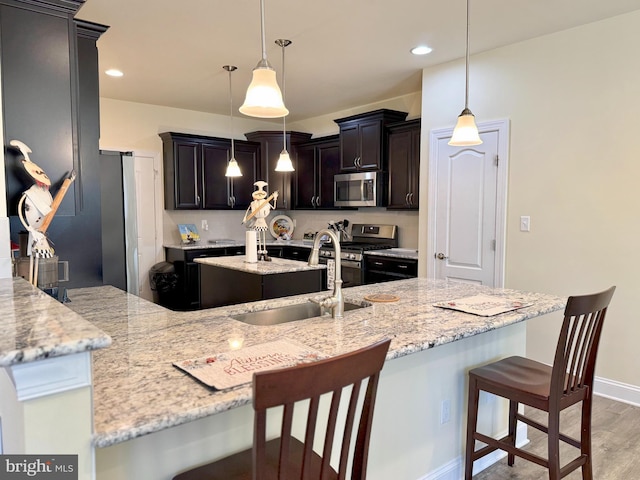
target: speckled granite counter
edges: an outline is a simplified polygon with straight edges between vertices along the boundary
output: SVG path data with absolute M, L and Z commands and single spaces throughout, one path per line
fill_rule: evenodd
M 242 239 L 237 241 L 232 241 L 216 243 L 200 242 L 192 244 L 166 244 L 162 246 L 165 248 L 170 248 L 186 250 L 201 249 L 215 249 L 238 246 L 243 246 L 246 244 Z M 312 248 L 312 242 L 300 240 L 267 240 L 267 246 L 291 246 Z
M 97 327 L 29 283 L 21 278 L 0 279 L 0 366 L 4 367 L 24 363 L 104 348 L 111 344 L 111 338 Z
M 394 248 L 389 249 L 377 250 L 372 250 L 364 252 L 365 255 L 382 256 L 388 257 L 409 259 L 418 260 L 418 252 L 416 249 Z
M 94 352 L 94 445 L 104 447 L 241 406 L 250 402 L 251 390 L 249 385 L 222 391 L 209 390 L 173 366 L 172 362 L 230 350 L 231 345 L 249 346 L 289 337 L 333 356 L 359 348 L 384 338 L 393 338 L 387 360 L 401 357 L 509 325 L 563 308 L 567 299 L 543 294 L 491 289 L 474 285 L 449 283 L 417 278 L 344 289 L 346 301 L 362 303 L 365 295 L 381 292 L 392 292 L 401 299 L 394 303 L 376 303 L 367 308 L 347 312 L 341 321 L 326 317 L 303 320 L 273 326 L 257 327 L 231 319 L 229 315 L 309 301 L 305 295 L 192 312 L 173 312 L 111 287 L 101 287 L 71 290 L 69 307 L 113 337 L 112 347 Z M 492 317 L 482 317 L 432 307 L 432 303 L 477 294 L 491 294 L 534 303 L 530 307 Z
M 253 263 L 248 263 L 244 260 L 244 256 L 229 256 L 225 257 L 212 257 L 198 258 L 193 261 L 205 265 L 226 268 L 259 275 L 266 275 L 326 269 L 326 265 L 310 266 L 305 262 L 280 258 L 272 258 L 272 261 L 260 261 Z

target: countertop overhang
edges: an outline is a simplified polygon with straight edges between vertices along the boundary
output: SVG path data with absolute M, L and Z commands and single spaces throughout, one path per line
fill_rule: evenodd
M 346 312 L 343 319 L 320 317 L 272 326 L 252 326 L 230 318 L 231 315 L 298 303 L 308 302 L 309 294 L 192 312 L 174 312 L 111 287 L 75 289 L 68 292 L 72 301 L 68 306 L 86 320 L 108 333 L 113 339 L 112 347 L 93 352 L 94 443 L 95 447 L 105 447 L 251 403 L 251 386 L 247 385 L 220 391 L 209 389 L 173 366 L 172 362 L 201 357 L 231 350 L 234 345 L 250 346 L 284 338 L 290 338 L 331 355 L 341 354 L 386 338 L 392 339 L 387 361 L 563 309 L 567 298 L 541 294 L 416 278 L 344 289 L 345 300 L 361 304 L 367 294 L 392 293 L 401 299 L 393 303 L 375 303 L 363 309 Z M 478 294 L 487 294 L 534 303 L 529 307 L 491 317 L 481 317 L 433 307 L 432 303 Z
M 5 367 L 51 358 L 100 349 L 107 347 L 112 343 L 111 337 L 93 324 L 20 277 L 0 279 L 0 366 Z

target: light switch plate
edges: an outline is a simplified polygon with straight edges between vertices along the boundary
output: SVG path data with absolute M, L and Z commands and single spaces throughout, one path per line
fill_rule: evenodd
M 530 230 L 530 216 L 521 216 L 520 219 L 520 231 L 525 232 L 529 232 Z

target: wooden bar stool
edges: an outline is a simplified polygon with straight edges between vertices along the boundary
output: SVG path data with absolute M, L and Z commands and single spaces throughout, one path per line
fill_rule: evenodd
M 254 373 L 253 379 L 254 435 L 253 447 L 249 449 L 209 464 L 198 467 L 175 476 L 173 480 L 237 480 L 241 479 L 258 480 L 316 480 L 345 479 L 349 469 L 348 460 L 351 452 L 351 480 L 365 480 L 371 428 L 379 375 L 384 363 L 391 340 L 385 340 L 368 347 L 339 356 L 293 367 Z M 305 435 L 302 441 L 292 435 L 293 414 L 297 402 L 309 400 L 308 405 L 301 406 L 307 414 Z M 279 437 L 266 441 L 267 410 L 283 406 L 282 420 Z M 320 397 L 326 394 L 331 398 L 327 418 L 319 414 Z M 312 449 L 316 433 L 324 434 L 323 450 L 320 455 Z M 329 464 L 334 450 L 339 451 L 339 461 L 336 470 Z M 362 402 L 357 401 L 364 386 L 366 390 Z M 355 446 L 351 446 L 356 427 L 357 431 Z M 339 441 L 334 448 L 334 439 Z
M 498 449 L 508 452 L 508 465 L 513 467 L 515 455 L 549 469 L 549 480 L 558 480 L 581 466 L 583 479 L 592 480 L 591 435 L 591 415 L 594 373 L 597 353 L 604 319 L 615 288 L 611 287 L 605 291 L 590 295 L 569 297 L 566 307 L 553 364 L 549 366 L 523 357 L 513 356 L 469 371 L 468 412 L 465 461 L 465 480 L 471 480 L 474 461 Z M 509 399 L 509 417 L 508 434 L 500 439 L 494 439 L 476 431 L 477 425 L 479 394 L 481 390 Z M 548 457 L 544 458 L 516 448 L 516 426 L 518 420 L 546 433 L 548 437 Z M 581 437 L 579 441 L 560 433 L 560 412 L 564 409 L 582 401 Z M 549 413 L 547 426 L 526 417 L 517 411 L 520 403 Z M 559 450 L 561 440 L 580 450 L 580 455 L 561 468 Z M 475 440 L 487 445 L 475 451 Z

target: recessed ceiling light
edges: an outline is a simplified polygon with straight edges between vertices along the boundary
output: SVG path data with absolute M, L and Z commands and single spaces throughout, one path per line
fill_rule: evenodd
M 105 71 L 106 74 L 113 77 L 121 77 L 124 75 L 123 72 L 117 69 L 110 69 Z
M 424 55 L 428 54 L 432 52 L 432 48 L 429 47 L 425 45 L 421 45 L 413 48 L 410 50 L 412 54 L 417 55 Z

